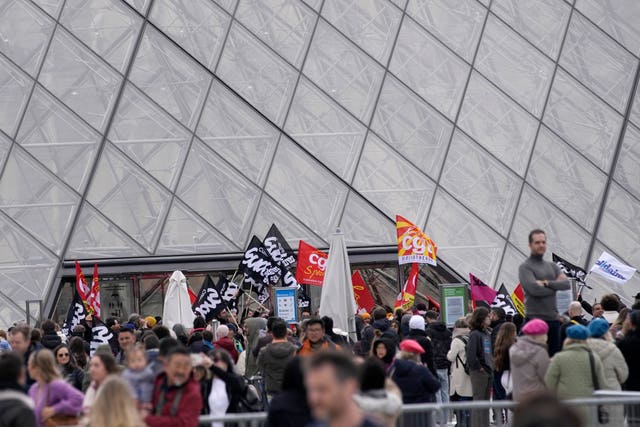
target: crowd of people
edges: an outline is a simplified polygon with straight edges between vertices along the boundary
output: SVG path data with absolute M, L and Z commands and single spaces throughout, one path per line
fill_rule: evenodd
M 479 306 L 449 329 L 438 313 L 419 303 L 410 310 L 379 307 L 356 316 L 357 342 L 333 328 L 333 319 L 302 313 L 300 323 L 291 325 L 267 312 L 248 311 L 241 320 L 224 311 L 218 317 L 214 327 L 199 316 L 192 325 L 164 326 L 160 317 L 133 315 L 126 319 L 105 318 L 105 324 L 117 339 L 108 344 L 91 349 L 93 318 L 87 317 L 65 337 L 56 323 L 46 319 L 36 329 L 22 324 L 0 332 L 0 426 L 26 426 L 81 425 L 95 427 L 196 427 L 201 416 L 268 410 L 267 426 L 396 426 L 404 404 L 509 399 L 528 403 L 514 412 L 458 409 L 435 420 L 436 424 L 464 427 L 489 426 L 492 418 L 500 424 L 552 426 L 547 420 L 562 416 L 564 427 L 578 426 L 590 419 L 591 411 L 573 412 L 549 396 L 566 399 L 592 396 L 595 389 L 640 391 L 640 302 L 627 309 L 615 294 L 602 296 L 601 303 L 585 308 L 582 301 L 572 303 L 567 313 L 554 315 L 549 291 L 564 288 L 564 276 L 551 265 L 541 264 L 543 231 L 530 235 L 532 258 L 521 267 L 521 279 L 528 290 L 526 317 L 507 315 L 502 308 Z M 640 422 L 617 406 L 597 408 L 600 424 L 638 426 Z M 403 415 L 404 425 L 412 425 L 412 414 Z M 413 425 L 429 425 L 424 419 L 416 419 Z M 540 424 L 524 424 L 537 416 Z M 529 410 L 544 406 L 548 410 Z M 213 421 L 211 427 L 224 425 Z

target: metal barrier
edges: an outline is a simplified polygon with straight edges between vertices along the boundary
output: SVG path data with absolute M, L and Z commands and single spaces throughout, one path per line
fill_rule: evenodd
M 474 401 L 454 402 L 443 404 L 418 404 L 404 405 L 398 425 L 402 427 L 417 426 L 447 426 L 456 425 L 449 422 L 445 423 L 437 423 L 444 418 L 449 418 L 448 414 L 453 413 L 458 417 L 463 416 L 465 410 L 469 414 L 475 411 L 484 411 L 483 415 L 490 416 L 489 411 L 494 411 L 494 419 L 493 424 L 497 427 L 505 427 L 511 424 L 509 412 L 517 406 L 517 402 L 505 400 L 506 401 Z M 629 427 L 640 427 L 640 393 L 604 391 L 597 391 L 592 398 L 577 399 L 563 401 L 566 405 L 577 408 L 587 408 L 590 414 L 591 422 L 584 427 L 598 426 L 598 408 L 603 407 L 609 410 L 616 408 L 623 408 L 623 417 L 628 422 L 622 424 L 613 422 L 607 424 L 613 427 L 621 427 L 625 425 Z M 200 416 L 200 425 L 209 425 L 214 422 L 221 423 L 225 427 L 231 425 L 239 427 L 261 427 L 266 425 L 267 413 L 255 413 L 229 414 L 222 416 Z M 505 410 L 505 420 L 500 414 Z

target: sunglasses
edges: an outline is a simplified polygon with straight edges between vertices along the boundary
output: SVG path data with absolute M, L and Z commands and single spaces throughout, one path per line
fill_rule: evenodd
M 59 357 L 69 357 L 69 353 L 60 353 L 56 356 Z

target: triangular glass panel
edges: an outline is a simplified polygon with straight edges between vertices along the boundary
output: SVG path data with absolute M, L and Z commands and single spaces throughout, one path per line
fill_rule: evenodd
M 238 167 L 246 176 L 259 185 L 263 184 L 267 170 L 273 155 L 279 135 L 278 130 L 271 125 L 235 94 L 226 89 L 221 83 L 216 80 L 212 84 L 209 97 L 203 111 L 199 126 L 196 132 L 208 146 L 218 153 L 230 163 Z
M 328 247 L 328 243 L 306 227 L 305 225 L 279 205 L 279 204 L 266 194 L 263 194 L 254 222 L 251 234 L 263 238 L 266 234 L 271 226 L 275 224 L 289 244 L 293 249 L 297 249 L 300 239 L 316 247 Z
M 235 246 L 221 234 L 203 220 L 183 203 L 175 198 L 166 221 L 156 252 L 157 255 L 169 255 L 214 253 L 237 252 L 241 250 L 239 246 Z
M 2 56 L 0 56 L 0 130 L 4 131 L 8 136 L 13 137 L 18 123 L 18 119 L 27 101 L 33 82 L 26 74 L 12 64 Z
M 65 259 L 106 258 L 144 256 L 149 255 L 139 244 L 107 219 L 88 203 L 84 203 L 81 210 L 76 224 L 72 233 L 72 237 L 65 255 Z
M 173 190 L 176 184 L 178 175 L 187 153 L 191 137 L 191 133 L 168 114 L 161 109 L 131 84 L 127 84 L 111 127 L 109 133 L 109 139 L 144 169 L 155 177 L 163 184 Z
M 195 138 L 192 145 L 177 192 L 178 196 L 187 204 L 238 246 L 242 246 L 247 237 L 254 214 L 258 204 L 260 189 L 250 182 L 231 167 L 220 157 L 203 144 L 199 139 Z
M 5 159 L 10 149 L 12 142 L 11 140 L 2 133 L 0 131 L 0 168 L 2 168 Z
M 392 220 L 385 216 L 375 209 L 365 200 L 354 192 L 350 191 L 340 224 L 340 228 L 345 235 L 345 239 L 348 246 L 362 246 L 393 245 L 396 241 L 396 232 L 395 225 Z
M 15 146 L 7 162 L 0 184 L 0 208 L 55 253 L 59 255 L 70 228 L 77 208 L 80 202 L 80 197 L 58 180 L 19 148 Z
M 130 80 L 146 93 L 156 102 L 185 125 L 191 129 L 195 127 L 199 114 L 205 99 L 211 76 L 205 69 L 177 47 L 163 35 L 148 25 L 138 48 L 137 54 L 130 75 Z
M 56 257 L 4 216 L 0 214 L 0 258 L 2 262 L 0 266 L 0 280 L 3 285 L 1 291 L 17 304 L 22 306 L 27 299 L 42 299 L 53 276 L 58 262 Z
M 58 177 L 63 180 L 77 191 L 82 192 L 86 183 L 89 171 L 93 164 L 101 136 L 76 116 L 57 100 L 45 92 L 40 86 L 36 86 L 29 103 L 16 140 L 20 144 Z
M 96 168 L 94 178 L 88 192 L 87 200 L 107 217 L 135 240 L 145 247 L 149 252 L 153 252 L 160 233 L 162 224 L 170 203 L 170 193 L 132 162 L 124 157 L 114 146 L 108 143 Z
M 63 0 L 31 0 L 53 17 L 57 19 L 63 2 Z

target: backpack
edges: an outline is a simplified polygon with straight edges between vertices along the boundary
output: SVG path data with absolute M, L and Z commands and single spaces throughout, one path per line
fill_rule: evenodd
M 238 412 L 244 413 L 245 412 L 261 412 L 265 410 L 264 402 L 260 393 L 255 385 L 244 379 L 244 383 L 245 385 L 239 400 L 238 405 Z
M 458 363 L 462 364 L 464 371 L 466 375 L 469 375 L 469 368 L 467 364 L 462 361 L 459 354 L 457 354 L 456 357 L 456 366 L 458 366 Z M 469 342 L 469 338 L 466 336 L 456 336 L 455 339 L 458 339 L 464 343 L 465 347 L 465 353 Z

